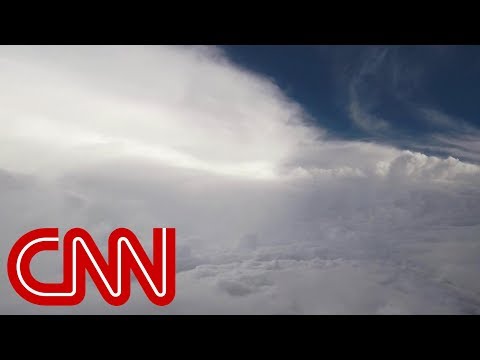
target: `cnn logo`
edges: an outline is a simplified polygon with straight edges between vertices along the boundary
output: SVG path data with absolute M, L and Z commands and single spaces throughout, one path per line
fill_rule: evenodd
M 44 283 L 35 279 L 30 270 L 30 264 L 33 257 L 41 251 L 59 251 L 59 228 L 44 228 L 31 231 L 22 236 L 13 246 L 8 257 L 7 269 L 10 282 L 17 293 L 32 304 L 52 306 L 72 306 L 81 303 L 86 294 L 86 274 L 88 273 L 104 300 L 111 305 L 120 306 L 127 302 L 130 296 L 131 271 L 135 275 L 145 294 L 151 302 L 159 306 L 169 305 L 175 295 L 175 228 L 153 228 L 153 255 L 151 261 L 133 232 L 125 228 L 116 229 L 110 235 L 108 241 L 108 262 L 106 261 L 94 240 L 86 230 L 79 228 L 70 229 L 65 235 L 63 242 L 63 283 Z

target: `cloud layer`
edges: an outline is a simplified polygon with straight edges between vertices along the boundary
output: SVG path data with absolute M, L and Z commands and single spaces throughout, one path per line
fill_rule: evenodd
M 151 227 L 172 226 L 177 228 L 178 257 L 177 296 L 171 306 L 156 309 L 137 288 L 128 304 L 121 308 L 108 307 L 92 286 L 84 303 L 75 308 L 41 308 L 30 305 L 13 293 L 5 274 L 0 274 L 0 312 L 5 313 L 420 313 L 477 313 L 480 309 L 480 286 L 475 276 L 480 273 L 478 237 L 480 226 L 480 167 L 451 158 L 438 158 L 379 144 L 332 139 L 309 119 L 300 106 L 288 99 L 273 82 L 232 64 L 219 49 L 208 47 L 45 47 L 0 47 L 0 116 L 0 224 L 4 232 L 0 252 L 6 255 L 16 238 L 34 227 L 84 227 L 101 241 L 116 227 L 128 227 L 135 231 L 148 249 Z M 60 279 L 61 262 L 57 254 L 41 254 L 32 266 L 39 279 Z

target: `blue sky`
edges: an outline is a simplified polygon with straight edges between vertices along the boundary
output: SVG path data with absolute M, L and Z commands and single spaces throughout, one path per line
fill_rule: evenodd
M 39 307 L 28 303 L 15 293 L 5 273 L 0 274 L 0 313 L 114 314 L 480 314 L 480 127 L 477 97 L 480 91 L 480 47 L 420 46 L 227 46 L 0 46 L 0 229 L 0 263 L 4 264 L 15 241 L 28 231 L 42 227 L 59 227 L 61 236 L 74 227 L 84 228 L 93 236 L 106 256 L 108 235 L 119 226 L 131 229 L 150 252 L 152 227 L 176 227 L 177 294 L 172 304 L 164 308 L 151 304 L 137 281 L 132 281 L 132 295 L 126 306 L 112 307 L 105 302 L 90 279 L 86 298 L 78 307 Z M 32 263 L 32 274 L 40 281 L 61 282 L 62 261 L 58 251 L 41 253 Z
M 480 100 L 480 47 L 476 46 L 284 46 L 235 46 L 222 47 L 231 60 L 248 69 L 270 78 L 291 98 L 301 104 L 317 124 L 328 130 L 331 136 L 352 139 L 367 139 L 385 143 L 391 143 L 404 148 L 411 148 L 435 142 L 433 137 L 438 135 L 451 136 L 460 136 L 477 132 L 480 125 Z M 425 153 L 456 156 L 464 159 L 470 157 L 444 149 L 422 149 Z

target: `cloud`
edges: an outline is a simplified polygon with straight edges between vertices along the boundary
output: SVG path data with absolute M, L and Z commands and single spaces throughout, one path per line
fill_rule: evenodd
M 438 153 L 438 154 L 457 157 L 463 160 L 479 164 L 480 160 L 480 133 L 479 129 L 462 119 L 432 108 L 423 108 L 419 107 L 419 112 L 426 120 L 436 127 L 435 131 L 430 135 L 427 142 L 411 144 L 411 148 L 415 148 L 419 151 L 426 151 Z
M 151 305 L 134 281 L 131 301 L 119 309 L 106 305 L 90 281 L 85 302 L 74 308 L 41 308 L 27 304 L 13 292 L 4 273 L 0 273 L 0 313 L 172 313 L 276 313 L 283 314 L 328 313 L 476 313 L 480 312 L 480 288 L 476 279 L 478 272 L 480 217 L 479 167 L 453 158 L 439 158 L 370 142 L 334 140 L 324 137 L 324 131 L 311 125 L 299 105 L 286 98 L 271 81 L 233 65 L 218 49 L 207 47 L 110 47 L 0 47 L 0 72 L 10 80 L 0 85 L 0 224 L 3 231 L 0 254 L 7 254 L 14 241 L 30 228 L 53 226 L 65 231 L 77 225 L 90 231 L 106 256 L 105 240 L 115 227 L 130 227 L 149 250 L 151 227 L 168 226 L 177 227 L 177 296 L 172 304 L 162 309 Z M 58 253 L 39 254 L 32 265 L 34 274 L 43 280 L 60 280 L 61 260 Z
M 455 135 L 453 136 L 437 135 L 434 136 L 435 144 L 440 144 L 437 147 L 454 155 L 461 158 L 478 164 L 480 161 L 480 133 L 476 132 L 477 133 L 473 132 L 467 135 Z
M 451 115 L 439 110 L 427 107 L 419 107 L 418 111 L 423 117 L 426 120 L 438 128 L 443 129 L 449 130 L 453 131 L 458 134 L 470 134 L 474 133 L 478 134 L 479 130 L 464 120 L 455 116 Z
M 369 93 L 371 86 L 369 86 L 369 80 L 378 70 L 382 65 L 388 53 L 388 47 L 381 49 L 373 49 L 367 57 L 362 63 L 358 72 L 352 78 L 349 85 L 349 100 L 348 111 L 351 118 L 356 125 L 367 132 L 376 133 L 389 129 L 389 124 L 386 120 L 375 114 L 371 110 L 373 98 Z
M 427 181 L 454 181 L 459 182 L 462 177 L 466 177 L 467 181 L 477 183 L 471 178 L 480 172 L 480 167 L 473 164 L 463 163 L 457 159 L 450 157 L 443 159 L 418 153 L 413 153 L 409 151 L 405 151 L 401 156 L 399 156 L 389 163 L 379 163 L 380 174 L 392 177 L 392 180 L 398 180 L 402 178 L 408 178 L 408 181 L 420 180 Z M 383 171 L 387 169 L 386 173 Z
M 389 125 L 387 121 L 380 117 L 371 113 L 366 109 L 359 99 L 359 96 L 354 86 L 352 86 L 350 92 L 350 96 L 349 113 L 353 121 L 361 128 L 369 132 L 376 132 L 388 129 Z
M 2 74 L 7 77 L 0 92 L 2 109 L 2 145 L 5 150 L 1 159 L 4 166 L 13 170 L 28 171 L 46 168 L 51 172 L 60 167 L 60 172 L 68 164 L 74 167 L 117 158 L 146 158 L 180 167 L 235 176 L 272 178 L 276 166 L 301 143 L 309 143 L 320 133 L 302 124 L 302 110 L 286 98 L 275 85 L 246 71 L 233 66 L 216 51 L 193 47 L 106 47 L 39 47 L 3 48 Z
M 384 143 L 397 144 L 403 148 L 440 156 L 460 158 L 464 161 L 478 163 L 480 154 L 477 144 L 480 134 L 479 130 L 470 119 L 464 119 L 454 114 L 445 112 L 442 107 L 430 102 L 435 98 L 436 90 L 431 82 L 438 74 L 427 66 L 425 61 L 442 53 L 442 62 L 450 62 L 454 53 L 450 47 L 440 48 L 428 46 L 413 50 L 411 47 L 390 47 L 367 47 L 358 52 L 358 60 L 349 60 L 349 64 L 356 64 L 350 74 L 347 86 L 347 111 L 354 124 L 371 138 Z M 432 94 L 426 96 L 427 92 Z

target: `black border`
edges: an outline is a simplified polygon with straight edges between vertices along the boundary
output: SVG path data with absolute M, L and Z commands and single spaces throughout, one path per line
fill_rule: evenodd
M 369 4 L 364 2 L 337 2 L 315 3 L 258 3 L 253 4 L 233 3 L 153 3 L 149 6 L 113 6 L 96 4 L 94 8 L 80 3 L 73 9 L 48 8 L 43 4 L 36 10 L 33 5 L 27 5 L 29 13 L 4 11 L 0 27 L 0 44 L 210 44 L 221 45 L 244 44 L 366 44 L 392 45 L 397 44 L 480 44 L 480 30 L 477 12 L 473 4 L 469 7 L 446 3 L 404 3 L 386 2 Z
M 269 358 L 276 356 L 298 359 L 314 357 L 332 359 L 348 356 L 355 358 L 376 355 L 386 358 L 404 356 L 409 359 L 420 357 L 431 358 L 436 351 L 443 357 L 461 358 L 462 354 L 476 356 L 478 337 L 477 332 L 478 316 L 377 316 L 369 315 L 343 316 L 327 315 L 323 316 L 237 315 L 179 315 L 175 316 L 91 315 L 63 316 L 8 315 L 0 317 L 3 329 L 2 345 L 15 345 L 16 355 L 32 351 L 34 357 L 55 355 L 81 357 L 83 352 L 90 358 L 97 358 L 100 350 L 107 351 L 110 359 L 115 353 L 137 359 L 143 354 L 151 358 L 162 357 L 220 356 L 226 358 L 245 356 L 249 359 L 263 355 Z

